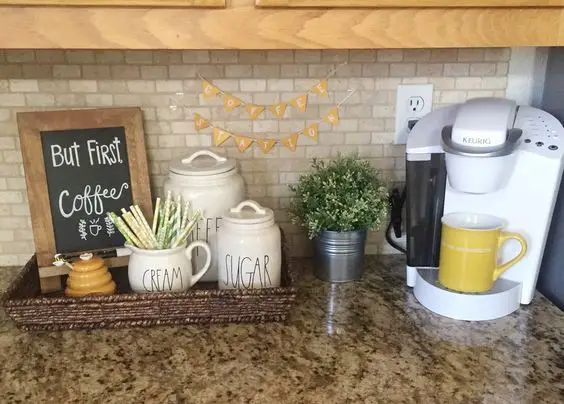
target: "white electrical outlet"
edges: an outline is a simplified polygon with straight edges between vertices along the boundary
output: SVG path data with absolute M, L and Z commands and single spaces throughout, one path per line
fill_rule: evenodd
M 406 84 L 404 85 L 398 85 L 397 89 L 396 110 L 395 137 L 394 144 L 405 144 L 409 133 L 409 123 L 419 119 L 432 111 L 433 84 Z

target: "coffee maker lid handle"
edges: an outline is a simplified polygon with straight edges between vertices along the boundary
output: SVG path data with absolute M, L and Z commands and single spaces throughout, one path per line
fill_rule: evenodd
M 500 148 L 486 150 L 482 149 L 476 149 L 453 144 L 452 139 L 452 135 L 453 125 L 448 125 L 443 128 L 441 134 L 442 144 L 444 151 L 453 154 L 469 157 L 497 157 L 509 155 L 514 152 L 523 133 L 521 129 L 513 128 L 507 130 L 507 140 L 504 145 Z

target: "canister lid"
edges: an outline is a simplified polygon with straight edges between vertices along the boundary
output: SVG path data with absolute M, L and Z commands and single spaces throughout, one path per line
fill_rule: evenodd
M 234 224 L 243 224 L 247 225 L 252 224 L 261 224 L 269 222 L 274 223 L 274 213 L 271 209 L 264 207 L 252 200 L 247 200 L 238 204 L 236 207 L 232 208 L 224 215 L 223 220 L 227 221 Z M 249 208 L 251 209 L 244 209 Z
M 169 171 L 179 175 L 194 176 L 199 176 L 216 175 L 234 170 L 236 166 L 235 160 L 226 158 L 218 155 L 208 150 L 200 150 L 188 156 L 179 158 L 172 160 L 169 166 Z

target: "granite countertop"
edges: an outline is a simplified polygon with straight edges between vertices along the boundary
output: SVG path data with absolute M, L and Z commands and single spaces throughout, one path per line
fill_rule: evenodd
M 143 329 L 23 333 L 15 328 L 4 312 L 0 310 L 0 389 L 2 402 L 53 403 L 393 403 L 564 403 L 564 314 L 541 295 L 536 296 L 532 304 L 503 319 L 480 323 L 461 322 L 439 317 L 420 306 L 404 283 L 404 259 L 398 256 L 368 257 L 366 275 L 361 282 L 331 285 L 315 279 L 311 273 L 311 262 L 306 260 L 296 262 L 302 272 L 297 303 L 287 324 L 189 326 Z M 0 290 L 4 290 L 17 269 L 5 269 L 0 272 Z

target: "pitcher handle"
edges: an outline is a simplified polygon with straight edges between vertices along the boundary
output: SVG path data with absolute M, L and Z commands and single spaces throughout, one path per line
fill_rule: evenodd
M 196 274 L 192 276 L 191 281 L 192 286 L 199 281 L 204 274 L 209 270 L 211 263 L 211 253 L 210 248 L 208 244 L 200 240 L 196 240 L 189 245 L 185 250 L 185 255 L 188 259 L 188 260 L 192 261 L 192 252 L 195 248 L 200 247 L 204 249 L 206 253 L 206 260 L 203 266 Z
M 498 249 L 501 248 L 502 244 L 506 241 L 513 239 L 517 240 L 520 244 L 521 250 L 517 256 L 505 263 L 497 266 L 496 267 L 493 274 L 493 280 L 496 281 L 502 273 L 506 271 L 510 267 L 520 261 L 526 253 L 527 249 L 527 243 L 523 236 L 519 234 L 515 233 L 502 231 L 499 238 L 498 243 Z
M 214 158 L 215 160 L 219 162 L 223 162 L 227 160 L 225 157 L 220 156 L 216 154 L 211 151 L 207 150 L 203 149 L 205 150 L 200 150 L 182 159 L 182 164 L 188 164 L 190 163 L 197 158 L 201 156 L 208 156 Z

